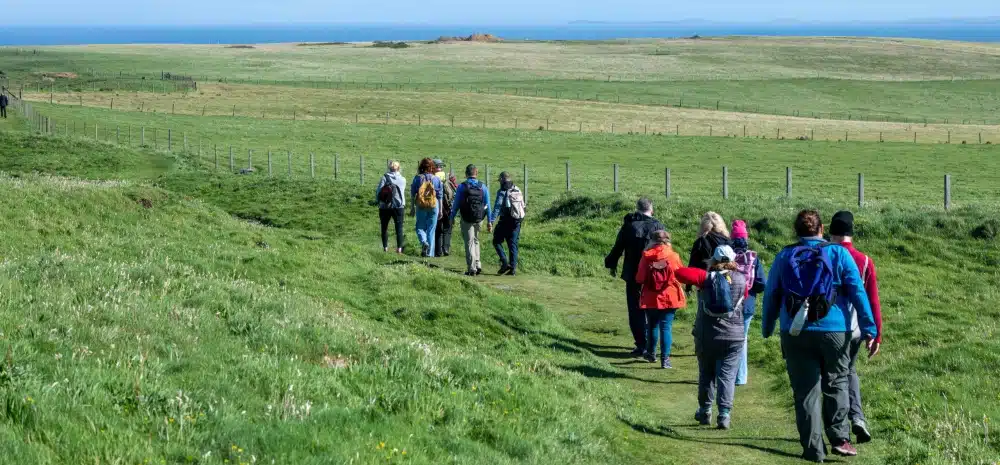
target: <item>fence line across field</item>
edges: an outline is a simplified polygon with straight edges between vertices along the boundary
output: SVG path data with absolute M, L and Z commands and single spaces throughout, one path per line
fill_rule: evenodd
M 621 103 L 648 106 L 655 106 L 722 111 L 739 113 L 795 117 L 828 120 L 918 124 L 936 124 L 975 125 L 994 125 L 1000 122 L 985 119 L 961 118 L 953 120 L 949 118 L 911 117 L 861 112 L 826 112 L 790 110 L 764 106 L 758 103 L 735 103 L 716 98 L 685 99 L 684 95 L 643 94 L 600 92 L 588 92 L 540 88 L 525 81 L 516 81 L 524 84 L 519 86 L 476 83 L 438 83 L 335 81 L 290 81 L 244 78 L 232 78 L 172 79 L 154 75 L 130 77 L 122 73 L 107 73 L 106 77 L 96 76 L 85 76 L 82 82 L 67 81 L 45 82 L 30 81 L 20 83 L 21 88 L 33 89 L 38 93 L 48 93 L 51 101 L 55 92 L 81 92 L 87 88 L 93 93 L 119 90 L 130 92 L 185 92 L 198 90 L 198 82 L 214 82 L 226 84 L 267 85 L 313 89 L 468 93 L 473 94 L 506 95 L 590 102 Z M 564 82 L 568 80 L 538 80 L 542 86 L 547 82 Z M 97 80 L 87 81 L 86 77 Z
M 980 127 L 976 125 L 953 125 L 946 127 L 924 123 L 873 123 L 873 127 L 849 129 L 816 127 L 807 119 L 777 123 L 764 121 L 750 122 L 745 121 L 686 123 L 680 118 L 652 123 L 635 120 L 628 122 L 591 122 L 556 120 L 551 117 L 524 118 L 519 116 L 500 117 L 414 114 L 394 114 L 390 111 L 322 111 L 300 112 L 296 108 L 289 113 L 268 112 L 257 107 L 242 107 L 235 105 L 209 109 L 205 104 L 192 109 L 178 108 L 174 103 L 161 113 L 177 115 L 220 116 L 287 121 L 299 121 L 412 126 L 442 126 L 489 129 L 542 130 L 562 132 L 601 133 L 626 135 L 716 137 L 766 139 L 841 142 L 859 141 L 870 142 L 900 142 L 949 144 L 953 143 L 990 145 L 1000 142 L 1000 126 Z M 115 104 L 113 97 L 106 108 L 113 110 L 132 111 Z M 159 112 L 139 101 L 138 112 Z
M 35 111 L 32 105 L 21 99 L 11 97 L 13 107 L 27 118 L 35 131 L 55 136 L 68 136 L 77 134 L 76 125 L 71 133 L 67 124 L 60 125 L 56 120 Z M 228 144 L 229 162 L 229 172 L 239 174 L 248 174 L 256 172 L 253 161 L 253 149 L 247 149 L 247 169 L 237 169 L 235 156 L 236 147 Z M 952 208 L 952 178 L 950 174 L 944 174 L 943 205 L 946 211 Z M 728 165 L 722 165 L 721 196 L 724 201 L 730 198 L 730 173 Z M 618 163 L 613 163 L 609 166 L 612 181 L 610 192 L 619 193 L 620 168 Z M 785 197 L 791 199 L 793 194 L 793 172 L 791 167 L 785 167 Z M 865 207 L 865 182 L 863 173 L 858 173 L 858 188 L 857 199 L 859 208 Z M 666 198 L 670 199 L 674 193 L 672 186 L 672 169 L 666 166 L 664 191 Z M 529 164 L 522 163 L 522 191 L 527 199 L 529 186 Z M 571 162 L 565 161 L 565 188 L 568 193 L 573 190 Z M 365 158 L 363 154 L 358 154 L 359 185 L 365 185 Z M 340 175 L 340 153 L 336 152 L 332 154 L 333 164 L 333 179 L 338 182 Z M 316 152 L 309 152 L 309 177 L 316 179 Z M 272 149 L 267 148 L 267 177 L 273 176 Z M 289 177 L 293 176 L 293 151 L 287 151 L 287 172 Z M 166 151 L 173 152 L 173 130 L 168 128 Z M 114 145 L 121 145 L 121 126 L 115 126 Z M 219 171 L 218 152 L 218 145 L 213 142 L 214 164 L 215 170 Z M 100 141 L 100 125 L 94 124 L 94 139 Z M 491 177 L 491 164 L 484 164 L 484 170 L 488 181 Z M 110 129 L 109 125 L 105 125 L 105 142 L 111 142 Z M 184 134 L 183 151 L 190 153 L 187 135 Z M 143 147 L 145 143 L 146 126 L 141 126 L 140 131 Z M 201 160 L 203 143 L 199 141 L 197 145 L 198 160 Z M 152 127 L 154 136 L 153 148 L 156 149 L 156 129 Z M 86 123 L 83 127 L 84 137 L 88 138 Z M 128 142 L 131 147 L 131 125 L 128 129 L 129 138 Z

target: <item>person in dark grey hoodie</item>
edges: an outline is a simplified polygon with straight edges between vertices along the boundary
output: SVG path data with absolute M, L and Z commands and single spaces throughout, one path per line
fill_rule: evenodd
M 647 349 L 646 332 L 646 312 L 640 308 L 641 284 L 635 281 L 640 261 L 644 252 L 651 243 L 651 236 L 653 232 L 665 230 L 665 226 L 654 218 L 652 201 L 647 198 L 640 198 L 637 203 L 637 211 L 624 217 L 623 225 L 619 231 L 613 248 L 605 259 L 605 267 L 609 269 L 614 277 L 620 260 L 624 254 L 623 269 L 620 278 L 626 282 L 626 294 L 630 329 L 634 337 L 635 348 L 632 352 L 632 356 L 642 356 Z
M 405 197 L 403 193 L 406 187 L 406 179 L 399 173 L 400 165 L 398 161 L 392 161 L 389 165 L 389 169 L 380 180 L 376 190 L 376 200 L 378 204 L 381 227 L 381 235 L 383 250 L 388 252 L 388 226 L 391 219 L 394 223 L 397 240 L 396 252 L 402 255 L 404 246 L 404 225 Z
M 0 90 L 0 117 L 7 118 L 7 107 L 9 102 L 8 98 L 6 94 L 6 88 Z
M 676 271 L 676 277 L 681 283 L 699 287 L 699 306 L 693 331 L 699 370 L 699 408 L 694 418 L 703 425 L 709 425 L 714 400 L 718 406 L 717 425 L 719 429 L 729 429 L 731 425 L 731 412 L 734 406 L 735 386 L 741 351 L 746 338 L 743 321 L 743 306 L 746 290 L 746 278 L 738 270 L 735 251 L 729 246 L 725 245 L 716 248 L 707 265 L 708 271 L 690 266 Z M 713 291 L 713 283 L 721 279 L 729 281 L 731 312 L 715 314 L 708 307 Z

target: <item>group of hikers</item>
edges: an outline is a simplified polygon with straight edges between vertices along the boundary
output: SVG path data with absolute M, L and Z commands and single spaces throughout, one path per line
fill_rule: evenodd
M 853 247 L 854 216 L 845 210 L 834 215 L 827 232 L 817 210 L 801 211 L 793 224 L 799 241 L 780 250 L 766 274 L 762 258 L 750 248 L 748 226 L 743 220 L 732 221 L 730 230 L 719 213 L 705 213 L 686 268 L 672 246 L 672 236 L 653 215 L 653 203 L 645 197 L 637 202 L 637 211 L 626 216 L 614 246 L 604 261 L 613 276 L 623 258 L 621 279 L 625 281 L 629 322 L 635 345 L 632 355 L 655 363 L 658 339 L 660 367 L 671 369 L 672 326 L 676 312 L 685 307 L 692 288 L 698 288 L 698 308 L 692 333 L 698 365 L 698 408 L 693 418 L 702 425 L 710 425 L 713 405 L 718 407 L 716 424 L 719 429 L 731 429 L 736 387 L 748 383 L 747 354 L 750 323 L 756 312 L 756 298 L 762 294 L 762 336 L 768 339 L 779 325 L 782 352 L 793 392 L 797 426 L 804 459 L 823 463 L 828 452 L 823 437 L 825 432 L 834 454 L 845 456 L 858 455 L 850 439 L 853 431 L 858 444 L 871 441 L 872 435 L 861 407 L 860 383 L 856 366 L 863 345 L 871 358 L 880 352 L 882 325 L 875 261 Z
M 415 220 L 416 235 L 421 247 L 421 257 L 446 257 L 450 255 L 452 234 L 457 221 L 465 247 L 467 268 L 466 276 L 476 276 L 482 273 L 479 235 L 485 220 L 487 232 L 493 232 L 493 244 L 501 265 L 497 275 L 516 275 L 518 266 L 520 229 L 525 215 L 525 198 L 508 172 L 501 172 L 498 181 L 500 185 L 491 208 L 489 188 L 478 179 L 479 172 L 475 165 L 468 165 L 465 170 L 465 181 L 458 183 L 456 177 L 445 173 L 446 164 L 440 159 L 425 158 L 418 164 L 418 171 L 407 188 L 406 180 L 400 172 L 399 161 L 389 161 L 388 169 L 376 188 L 376 200 L 379 210 L 383 251 L 389 252 L 388 224 L 394 222 L 396 237 L 396 253 L 403 254 L 405 245 L 403 222 L 408 201 Z M 504 247 L 505 243 L 509 252 L 509 259 Z

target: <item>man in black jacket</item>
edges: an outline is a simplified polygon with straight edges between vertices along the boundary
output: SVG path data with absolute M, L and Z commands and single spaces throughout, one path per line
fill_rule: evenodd
M 635 281 L 640 260 L 649 243 L 650 237 L 653 232 L 665 230 L 665 226 L 654 218 L 652 201 L 646 197 L 638 199 L 636 212 L 625 216 L 623 225 L 619 231 L 614 247 L 605 259 L 605 266 L 610 270 L 612 275 L 616 275 L 619 260 L 624 254 L 624 259 L 621 279 L 625 281 L 630 330 L 632 332 L 636 348 L 631 354 L 635 356 L 641 356 L 646 348 L 646 315 L 640 308 L 641 283 Z
M 6 94 L 6 89 L 2 89 L 0 92 L 0 117 L 7 118 L 7 107 L 9 102 L 8 98 Z

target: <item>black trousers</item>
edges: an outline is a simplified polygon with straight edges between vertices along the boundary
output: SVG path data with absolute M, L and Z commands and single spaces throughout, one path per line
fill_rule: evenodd
M 640 308 L 640 301 L 642 285 L 631 281 L 626 281 L 626 293 L 628 310 L 629 324 L 634 340 L 635 346 L 640 349 L 645 350 L 647 346 L 646 333 L 646 312 Z
M 0 117 L 5 118 L 7 118 L 7 110 L 5 106 L 4 107 L 0 107 Z
M 444 212 L 443 217 L 438 220 L 435 233 L 435 257 L 441 257 L 450 254 L 451 246 L 451 242 L 454 224 L 450 217 L 450 212 Z
M 396 209 L 379 209 L 379 214 L 381 226 L 381 236 L 383 248 L 388 248 L 388 227 L 390 220 L 394 222 L 397 241 L 397 248 L 401 250 L 404 246 L 404 235 L 403 231 L 404 227 L 403 223 L 404 219 L 404 208 Z

